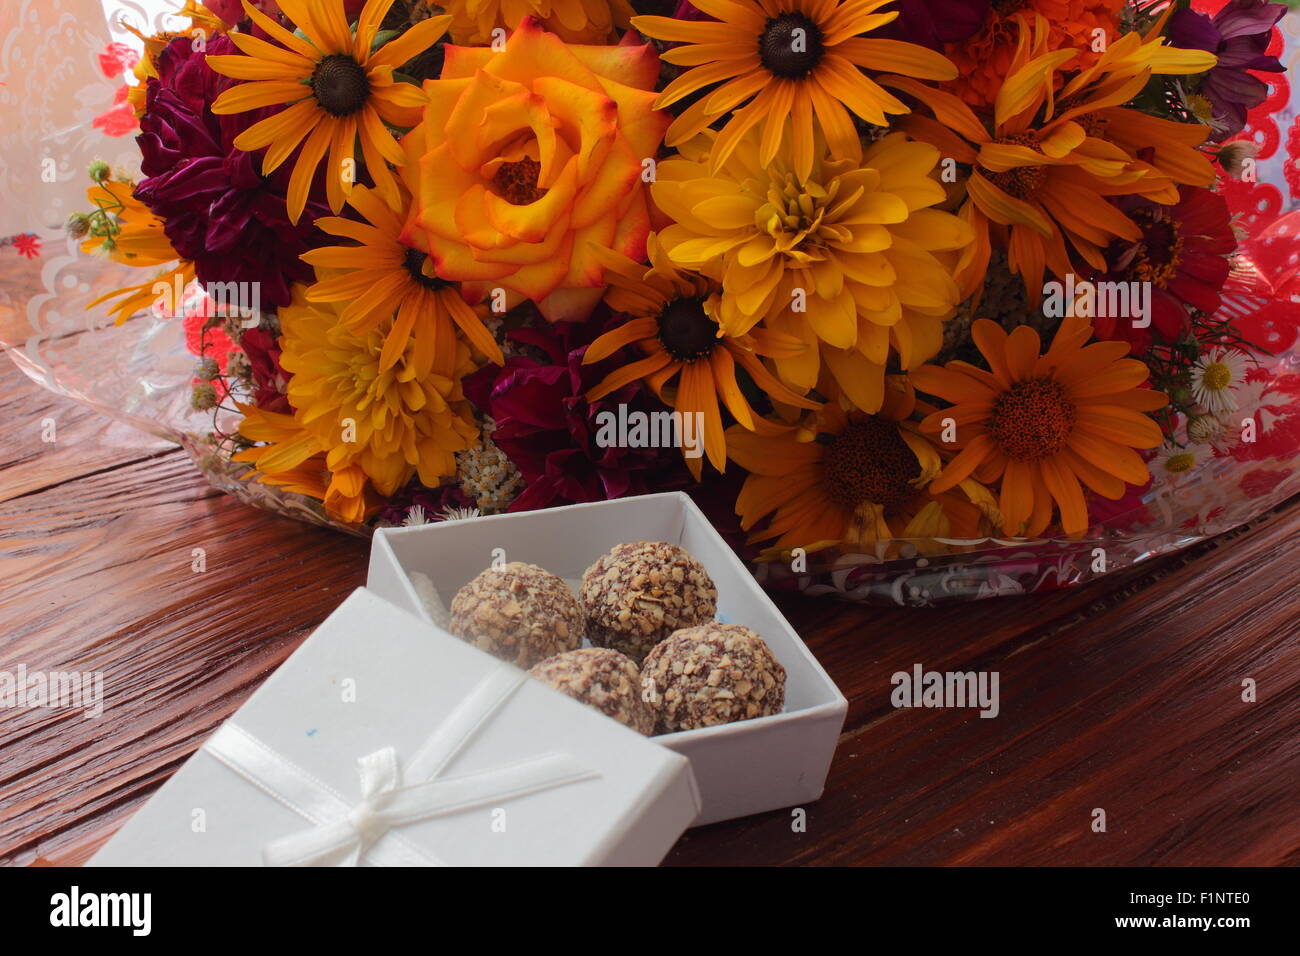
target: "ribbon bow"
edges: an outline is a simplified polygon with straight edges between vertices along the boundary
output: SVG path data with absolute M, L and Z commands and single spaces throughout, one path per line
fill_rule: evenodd
M 393 747 L 382 748 L 357 760 L 361 799 L 352 804 L 330 786 L 229 721 L 204 745 L 204 750 L 254 785 L 315 825 L 311 828 L 272 842 L 263 849 L 264 861 L 270 866 L 355 865 L 362 863 L 392 866 L 443 865 L 441 861 L 395 832 L 407 824 L 488 806 L 600 776 L 567 754 L 548 754 L 486 771 L 449 778 L 441 776 L 445 768 L 527 677 L 515 669 L 501 668 L 484 679 L 424 743 L 403 772 Z

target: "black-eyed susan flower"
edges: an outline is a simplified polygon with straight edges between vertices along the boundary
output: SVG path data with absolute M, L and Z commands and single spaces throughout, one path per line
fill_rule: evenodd
M 631 320 L 596 339 L 585 352 L 584 364 L 596 363 L 634 342 L 647 357 L 617 370 L 586 393 L 590 402 L 641 379 L 680 414 L 703 413 L 705 454 L 718 470 L 726 469 L 726 444 L 719 399 L 743 429 L 754 429 L 757 416 L 737 384 L 737 366 L 745 370 L 758 388 L 776 401 L 805 408 L 817 407 L 779 382 L 759 358 L 798 355 L 804 346 L 796 339 L 760 327 L 738 335 L 728 334 L 719 323 L 719 286 L 708 278 L 673 267 L 652 234 L 648 242 L 649 267 L 608 250 L 598 251 L 610 287 L 605 300 L 615 310 L 628 314 Z M 698 481 L 702 469 L 701 458 L 687 458 L 687 463 Z
M 211 56 L 207 62 L 217 73 L 247 81 L 224 93 L 210 107 L 215 114 L 237 113 L 284 104 L 286 108 L 250 127 L 236 138 L 234 146 L 247 152 L 267 147 L 261 168 L 264 175 L 279 167 L 301 143 L 288 190 L 288 211 L 294 224 L 300 219 L 315 171 L 328 151 L 327 193 L 331 209 L 338 213 L 352 187 L 356 144 L 359 140 L 365 167 L 385 201 L 397 205 L 397 184 L 387 165 L 403 166 L 405 155 L 385 125 L 410 128 L 419 122 L 425 99 L 419 87 L 393 79 L 393 71 L 434 44 L 447 30 L 449 15 L 426 19 L 377 49 L 371 50 L 382 21 L 394 0 L 367 0 L 352 31 L 346 19 L 342 0 L 284 0 L 279 7 L 303 35 L 293 34 L 244 0 L 244 11 L 275 43 L 244 33 L 230 33 L 230 39 L 247 55 Z
M 938 448 L 907 421 L 915 407 L 915 395 L 899 377 L 892 377 L 879 413 L 846 412 L 837 402 L 826 403 L 806 421 L 749 432 L 736 426 L 728 431 L 728 453 L 734 461 L 749 472 L 735 507 L 745 529 L 750 530 L 766 517 L 772 519 L 750 539 L 771 542 L 776 549 L 802 548 L 809 550 L 834 545 L 842 549 L 869 550 L 874 544 L 898 538 L 974 538 L 991 532 L 997 511 L 991 493 L 976 481 L 968 478 L 954 485 L 956 490 L 935 491 L 931 483 L 943 466 Z
M 1037 332 L 1023 325 L 1009 334 L 991 320 L 979 319 L 972 326 L 973 340 L 990 366 L 989 372 L 963 361 L 919 368 L 909 378 L 916 389 L 954 403 L 927 416 L 921 425 L 925 434 L 955 439 L 946 447 L 961 449 L 930 486 L 942 492 L 972 475 L 985 485 L 1000 481 L 1000 509 L 1005 534 L 1037 536 L 1048 527 L 1056 508 L 1065 534 L 1082 533 L 1089 525 L 1083 486 L 1108 499 L 1119 500 L 1129 484 L 1141 486 L 1149 480 L 1147 466 L 1136 450 L 1160 447 L 1164 437 L 1158 424 L 1147 414 L 1167 405 L 1166 395 L 1142 386 L 1150 375 L 1144 362 L 1125 357 L 1130 347 L 1123 342 L 1089 342 L 1093 330 L 1084 318 L 1066 317 L 1045 353 Z
M 660 241 L 672 263 L 717 277 L 723 286 L 719 319 L 728 335 L 744 334 L 759 323 L 804 342 L 804 352 L 773 357 L 781 379 L 800 393 L 816 388 L 824 363 L 849 401 L 862 410 L 874 414 L 884 400 L 884 372 L 892 347 L 906 371 L 937 355 L 942 343 L 942 322 L 953 314 L 961 298 L 952 274 L 959 251 L 971 241 L 971 230 L 954 215 L 934 209 L 947 195 L 933 173 L 941 156 L 936 148 L 893 133 L 876 142 L 859 161 L 831 159 L 819 139 L 812 170 L 804 177 L 795 170 L 788 144 L 771 163 L 763 163 L 757 133 L 751 130 L 721 169 L 710 173 L 709 154 L 715 135 L 710 129 L 682 147 L 680 156 L 661 162 L 651 196 L 674 223 L 660 232 Z
M 410 360 L 417 376 L 424 375 L 435 366 L 435 350 L 456 350 L 456 327 L 478 351 L 500 365 L 504 360 L 499 346 L 474 309 L 463 300 L 458 285 L 436 277 L 429 257 L 422 251 L 400 241 L 405 221 L 371 189 L 358 185 L 347 201 L 366 221 L 335 217 L 322 217 L 315 224 L 325 232 L 360 244 L 322 247 L 303 254 L 302 259 L 321 270 L 322 276 L 305 294 L 308 302 L 340 304 L 339 319 L 352 334 L 365 335 L 382 326 L 388 329 L 379 361 L 379 372 L 387 372 L 407 351 L 408 343 L 415 343 Z M 409 205 L 409 194 L 398 184 L 404 205 Z
M 788 135 L 792 142 L 792 168 L 800 177 L 807 177 L 815 160 L 814 129 L 819 126 L 834 157 L 855 160 L 861 156 L 861 144 L 849 111 L 875 126 L 888 126 L 887 114 L 908 113 L 908 107 L 861 71 L 867 68 L 928 80 L 952 80 L 957 70 L 943 55 L 916 44 L 864 35 L 897 19 L 898 11 L 876 12 L 893 0 L 703 0 L 695 5 L 714 20 L 687 21 L 655 16 L 634 16 L 632 26 L 647 36 L 683 44 L 663 53 L 665 62 L 692 68 L 669 84 L 655 103 L 663 109 L 698 91 L 721 83 L 686 109 L 669 127 L 665 144 L 671 147 L 685 143 L 729 111 L 736 110 L 722 130 L 710 161 L 713 171 L 720 170 L 751 128 L 761 131 L 760 165 L 771 163 Z

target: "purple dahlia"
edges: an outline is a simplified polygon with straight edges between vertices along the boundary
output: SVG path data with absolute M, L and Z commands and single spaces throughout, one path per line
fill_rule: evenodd
M 1248 71 L 1283 72 L 1284 68 L 1277 58 L 1266 53 L 1271 41 L 1272 28 L 1287 11 L 1286 5 L 1263 0 L 1231 0 L 1213 17 L 1188 9 L 1180 9 L 1170 18 L 1167 35 L 1171 45 L 1181 48 L 1204 50 L 1218 55 L 1218 63 L 1201 80 L 1198 93 L 1208 101 L 1213 111 L 1213 139 L 1220 142 L 1240 132 L 1246 124 L 1248 111 L 1263 102 L 1268 94 L 1268 85 Z
M 200 283 L 258 282 L 261 306 L 285 306 L 290 300 L 290 283 L 313 279 L 313 270 L 298 257 L 326 239 L 312 224 L 316 217 L 329 214 L 317 183 L 299 225 L 290 223 L 285 202 L 292 163 L 285 163 L 268 178 L 260 174 L 262 152 L 247 153 L 234 147 L 234 137 L 271 111 L 218 116 L 211 112 L 212 101 L 235 82 L 213 72 L 187 36 L 171 40 L 157 59 L 158 78 L 148 80 L 146 106 L 137 142 L 141 150 L 143 178 L 136 189 L 136 196 L 165 221 L 164 232 L 179 255 L 194 262 Z M 226 36 L 216 36 L 207 43 L 206 54 L 233 54 L 239 51 Z

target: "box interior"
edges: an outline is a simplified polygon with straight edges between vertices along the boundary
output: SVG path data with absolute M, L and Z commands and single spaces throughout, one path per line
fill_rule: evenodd
M 718 587 L 718 619 L 747 626 L 762 636 L 787 672 L 785 715 L 844 701 L 831 681 L 749 572 L 685 494 L 671 493 L 510 515 L 493 516 L 407 528 L 385 529 L 376 536 L 376 549 L 390 548 L 400 581 L 375 581 L 381 563 L 372 561 L 370 586 L 391 591 L 395 585 L 417 608 L 421 601 L 408 576 L 414 572 L 430 577 L 443 603 L 448 606 L 457 590 L 496 560 L 532 562 L 576 585 L 586 568 L 616 544 L 640 540 L 667 541 L 683 547 L 701 561 Z M 735 724 L 684 732 L 692 735 L 722 733 Z

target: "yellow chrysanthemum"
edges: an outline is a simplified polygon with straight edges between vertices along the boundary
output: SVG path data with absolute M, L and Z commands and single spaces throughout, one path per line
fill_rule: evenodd
M 850 402 L 866 412 L 878 412 L 884 399 L 884 369 L 892 346 L 906 370 L 936 355 L 942 344 L 942 322 L 953 314 L 960 299 L 949 259 L 972 239 L 969 228 L 953 215 L 930 208 L 946 200 L 945 190 L 932 175 L 940 157 L 938 150 L 895 133 L 874 144 L 859 162 L 830 159 L 822 145 L 808 177 L 796 174 L 788 146 L 770 163 L 763 163 L 756 131 L 748 134 L 725 167 L 710 175 L 708 150 L 715 134 L 709 131 L 682 147 L 682 156 L 661 162 L 652 194 L 656 204 L 676 222 L 662 231 L 659 238 L 673 263 L 717 277 L 723 285 L 720 319 L 728 334 L 741 335 L 760 322 L 809 346 L 802 354 L 774 358 L 780 377 L 801 393 L 816 387 L 823 360 Z
M 454 453 L 470 447 L 478 436 L 472 412 L 461 390 L 460 379 L 473 369 L 468 348 L 462 341 L 455 350 L 434 349 L 435 364 L 429 373 L 416 376 L 417 339 L 411 336 L 394 366 L 381 370 L 381 355 L 393 320 L 387 319 L 367 333 L 354 333 L 341 320 L 336 306 L 307 302 L 304 287 L 296 284 L 292 304 L 281 310 L 281 365 L 290 376 L 287 395 L 300 431 L 287 440 L 239 453 L 235 459 L 253 462 L 258 470 L 272 475 L 292 471 L 317 454 L 325 453 L 325 467 L 336 476 L 356 467 L 380 495 L 391 496 L 416 473 L 426 487 L 437 487 L 441 479 L 456 472 Z M 241 434 L 258 441 L 256 433 L 241 426 Z
M 477 313 L 462 298 L 458 285 L 436 277 L 427 254 L 400 241 L 405 221 L 370 189 L 358 186 L 347 201 L 366 221 L 327 216 L 316 220 L 317 227 L 332 235 L 355 240 L 361 245 L 327 246 L 303 254 L 302 259 L 322 271 L 305 296 L 309 302 L 336 303 L 341 305 L 340 319 L 349 331 L 361 336 L 383 326 L 389 330 L 378 364 L 381 373 L 393 367 L 413 340 L 415 347 L 410 355 L 417 378 L 434 368 L 436 350 L 456 351 L 457 328 L 478 351 L 500 365 L 505 362 L 499 346 Z M 399 185 L 403 207 L 410 206 L 410 195 Z
M 325 465 L 325 452 L 316 452 L 294 466 L 283 466 L 282 448 L 293 448 L 313 440 L 307 430 L 292 414 L 278 413 L 236 403 L 244 417 L 239 426 L 240 434 L 249 440 L 264 443 L 231 456 L 236 461 L 251 463 L 253 470 L 249 475 L 263 484 L 321 500 L 329 518 L 349 524 L 361 524 L 383 505 L 383 500 L 369 483 L 360 465 L 349 465 L 332 472 Z
M 812 550 L 834 544 L 846 550 L 870 550 L 875 543 L 897 538 L 970 538 L 990 534 L 997 514 L 993 496 L 975 480 L 961 481 L 956 492 L 933 493 L 928 486 L 942 468 L 939 452 L 908 420 L 916 405 L 914 393 L 898 376 L 891 376 L 882 407 L 875 415 L 844 411 L 836 402 L 828 403 L 806 422 L 752 432 L 734 426 L 728 433 L 729 456 L 749 472 L 735 507 L 746 531 L 769 515 L 772 520 L 750 540 L 775 542 L 775 548 Z
M 975 295 L 983 285 L 993 239 L 991 223 L 1010 228 L 1006 241 L 1009 267 L 1023 277 L 1032 302 L 1039 300 L 1045 269 L 1061 277 L 1073 271 L 1075 254 L 1093 269 L 1105 271 L 1104 249 L 1116 238 L 1137 240 L 1141 230 L 1107 198 L 1137 194 L 1167 205 L 1179 202 L 1178 184 L 1209 186 L 1214 180 L 1213 166 L 1197 149 L 1209 133 L 1208 127 L 1158 118 L 1124 106 L 1145 87 L 1153 74 L 1203 73 L 1217 61 L 1211 53 L 1165 47 L 1157 25 L 1145 37 L 1131 32 L 1112 44 L 1095 64 L 1057 86 L 1059 69 L 1075 56 L 1072 50 L 1049 51 L 1047 21 L 1038 16 L 1032 31 L 1026 21 L 1012 67 L 995 100 L 992 130 L 958 97 L 899 76 L 881 81 L 924 102 L 934 118 L 916 112 L 898 122 L 901 129 L 938 147 L 945 156 L 973 166 L 961 215 L 974 226 L 976 239 L 956 273 L 964 296 Z
M 223 92 L 210 107 L 215 114 L 233 114 L 287 103 L 286 108 L 240 133 L 233 145 L 246 152 L 268 147 L 261 166 L 265 176 L 282 164 L 302 142 L 290 180 L 287 203 L 290 220 L 298 223 L 316 170 L 328 150 L 327 195 L 331 209 L 337 214 L 352 189 L 355 145 L 359 139 L 366 168 L 383 198 L 395 207 L 399 201 L 396 181 L 386 163 L 403 166 L 406 156 L 384 124 L 407 128 L 419 123 L 425 98 L 418 86 L 394 80 L 393 71 L 434 44 L 445 33 L 451 17 L 442 16 L 426 19 L 376 50 L 371 50 L 380 26 L 394 0 L 366 0 L 353 32 L 345 17 L 342 0 L 280 0 L 280 8 L 304 35 L 293 34 L 244 0 L 244 10 L 275 43 L 242 32 L 229 36 L 245 55 L 209 56 L 206 63 L 221 75 L 248 81 Z
M 611 41 L 616 31 L 628 28 L 633 11 L 627 0 L 447 0 L 439 5 L 452 17 L 450 32 L 455 43 L 465 45 L 486 45 L 494 42 L 494 30 L 514 30 L 526 16 L 535 18 L 549 31 L 572 43 L 606 43 Z
M 683 44 L 661 54 L 666 62 L 692 68 L 666 86 L 655 105 L 662 109 L 714 84 L 722 84 L 690 105 L 670 126 L 665 141 L 670 148 L 685 143 L 731 110 L 736 110 L 721 131 L 710 163 L 715 172 L 721 169 L 750 129 L 761 129 L 760 165 L 771 163 L 789 134 L 793 149 L 790 165 L 802 179 L 809 175 L 815 160 L 814 117 L 835 158 L 858 160 L 862 146 L 848 110 L 872 124 L 888 126 L 887 114 L 904 114 L 909 108 L 861 71 L 868 68 L 929 80 L 952 80 L 957 70 L 942 54 L 908 42 L 862 36 L 897 19 L 898 11 L 875 13 L 893 0 L 702 0 L 694 5 L 715 20 L 688 21 L 656 16 L 633 17 L 633 26 L 647 36 Z

